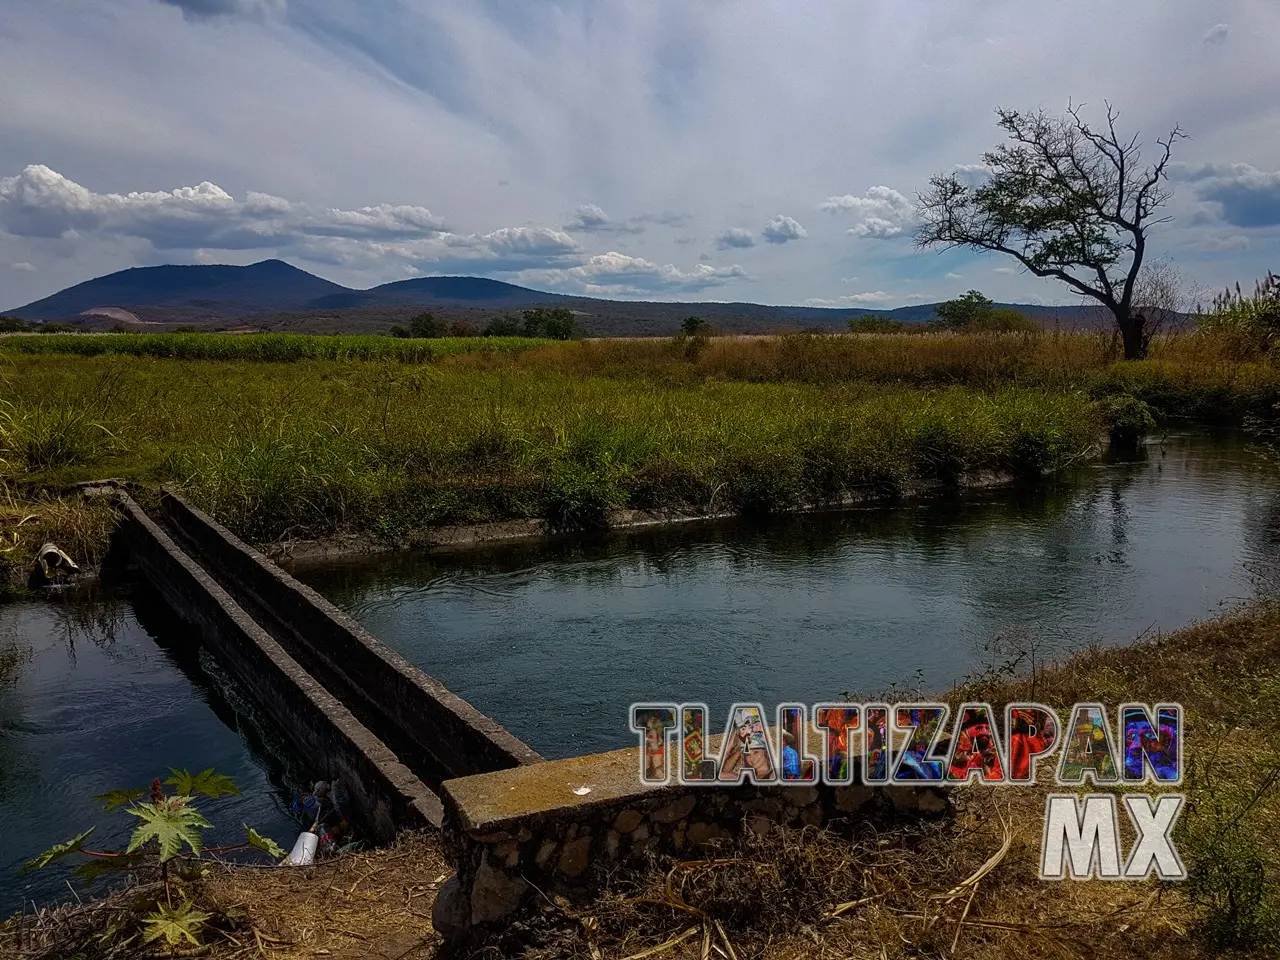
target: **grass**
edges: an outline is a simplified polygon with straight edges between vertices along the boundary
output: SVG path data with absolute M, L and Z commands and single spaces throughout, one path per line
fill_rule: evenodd
M 359 361 L 390 360 L 402 363 L 430 363 L 440 358 L 466 352 L 518 352 L 550 341 L 518 337 L 409 339 L 375 335 L 341 335 L 329 336 L 283 333 L 217 334 L 189 333 L 127 334 L 76 334 L 19 335 L 0 338 L 0 353 L 33 354 L 55 354 L 81 356 L 119 355 L 184 360 L 212 360 L 262 362 L 293 362 L 307 360 Z
M 13 484 L 55 486 L 103 476 L 181 483 L 198 502 L 251 540 L 372 530 L 395 540 L 412 528 L 437 524 L 538 517 L 563 528 L 599 525 L 613 508 L 764 512 L 864 493 L 895 494 L 919 482 L 955 483 L 974 471 L 1039 473 L 1085 457 L 1101 430 L 1087 396 L 1020 389 L 910 388 L 871 384 L 708 381 L 698 384 L 571 374 L 542 367 L 313 361 L 274 363 L 151 360 L 144 358 L 16 355 L 2 368 L 10 409 L 0 451 Z

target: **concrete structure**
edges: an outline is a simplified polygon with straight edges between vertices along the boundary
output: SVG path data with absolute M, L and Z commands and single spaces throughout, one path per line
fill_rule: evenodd
M 359 625 L 176 495 L 162 493 L 152 519 L 124 489 L 114 490 L 124 518 L 118 532 L 121 547 L 157 592 L 251 696 L 318 778 L 342 781 L 350 798 L 349 811 L 365 834 L 376 841 L 391 840 L 399 829 L 442 825 L 443 809 L 437 790 L 445 779 L 540 762 L 539 756 L 495 722 L 377 642 Z
M 641 783 L 639 747 L 471 776 L 444 783 L 444 841 L 457 873 L 439 892 L 432 917 L 438 931 L 447 937 L 459 937 L 472 929 L 508 923 L 542 894 L 582 902 L 597 894 L 608 876 L 633 865 L 643 869 L 654 852 L 693 858 L 720 843 L 732 844 L 746 832 L 762 835 L 781 828 L 839 826 L 864 818 L 937 817 L 953 812 L 948 790 L 934 786 L 740 786 L 717 784 L 652 786 Z M 708 754 L 718 755 L 722 736 L 708 740 Z M 673 750 L 669 762 L 679 762 Z

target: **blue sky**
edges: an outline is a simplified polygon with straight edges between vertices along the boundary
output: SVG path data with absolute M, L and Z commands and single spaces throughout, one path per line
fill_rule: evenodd
M 1076 296 L 999 258 L 912 250 L 913 202 L 932 174 L 975 163 L 1000 140 L 994 107 L 1062 112 L 1072 99 L 1096 120 L 1106 98 L 1120 110 L 1120 127 L 1151 144 L 1178 122 L 1193 138 L 1177 144 L 1172 223 L 1153 232 L 1154 255 L 1169 258 L 1191 289 L 1206 292 L 1280 268 L 1280 0 L 1074 0 L 951 0 L 941 3 L 840 0 L 346 0 L 6 0 L 0 33 L 0 307 L 15 306 L 93 276 L 152 263 L 251 262 L 273 256 L 357 288 L 430 273 L 483 275 L 551 290 L 613 297 L 888 307 L 947 298 L 974 287 L 999 300 L 1073 304 Z

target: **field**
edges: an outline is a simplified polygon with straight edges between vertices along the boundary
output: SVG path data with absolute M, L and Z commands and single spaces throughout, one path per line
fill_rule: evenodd
M 53 538 L 92 564 L 112 525 L 110 510 L 79 501 L 70 485 L 106 476 L 175 484 L 253 542 L 356 532 L 403 545 L 438 524 L 537 517 L 560 529 L 604 526 L 618 509 L 759 513 L 862 496 L 892 497 L 932 485 L 960 485 L 984 476 L 1033 477 L 1095 457 L 1108 433 L 1120 438 L 1180 417 L 1235 423 L 1271 415 L 1280 399 L 1280 367 L 1225 337 L 1190 333 L 1156 341 L 1149 361 L 1118 363 L 1111 338 L 1091 334 L 935 335 L 931 334 L 551 342 L 235 335 L 0 338 L 0 562 L 20 574 L 38 543 Z M 820 833 L 750 845 L 713 869 L 683 872 L 685 902 L 726 924 L 741 957 L 1061 956 L 1158 957 L 1274 956 L 1280 923 L 1275 750 L 1280 608 L 1264 603 L 1241 614 L 1120 649 L 1086 652 L 1028 678 L 1009 678 L 1007 662 L 952 698 L 1038 700 L 1060 707 L 1078 700 L 1179 700 L 1188 710 L 1189 806 L 1177 834 L 1194 881 L 1176 886 L 1044 885 L 1034 877 L 1041 793 L 970 790 L 954 826 L 868 836 L 856 844 Z M 425 907 L 448 872 L 433 839 L 409 838 L 401 847 L 340 861 L 325 885 L 268 871 L 234 870 L 208 879 L 202 901 L 215 910 L 250 902 L 250 920 L 274 956 L 438 955 Z M 585 915 L 554 908 L 515 939 L 536 940 L 526 957 L 701 957 L 699 936 L 671 944 L 692 922 L 687 914 L 636 901 L 662 899 L 671 862 L 636 880 L 621 882 Z M 49 916 L 45 956 L 57 955 L 69 930 L 89 938 L 109 901 Z M 994 868 L 960 900 L 939 902 L 933 894 L 961 883 L 1002 848 Z M 502 954 L 526 948 L 508 940 L 487 945 Z M 220 944 L 213 956 L 236 956 L 236 945 Z M 857 904 L 832 918 L 836 902 Z

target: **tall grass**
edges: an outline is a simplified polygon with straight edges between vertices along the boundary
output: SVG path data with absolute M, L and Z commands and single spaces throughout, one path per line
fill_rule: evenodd
M 288 364 L 206 362 L 161 363 L 135 358 L 18 356 L 7 370 L 5 388 L 19 418 L 72 384 L 117 375 L 122 385 L 110 409 L 95 419 L 117 444 L 77 463 L 11 465 L 10 477 L 29 484 L 87 479 L 105 474 L 182 482 L 197 500 L 246 536 L 263 541 L 291 532 L 324 533 L 343 529 L 380 530 L 393 537 L 422 524 L 534 517 L 571 527 L 598 525 L 614 507 L 762 512 L 868 493 L 893 495 L 924 479 L 953 484 L 974 471 L 1031 472 L 1057 468 L 1086 454 L 1100 430 L 1090 402 L 1081 394 L 1050 394 L 1010 387 L 985 392 L 968 388 L 916 389 L 863 384 L 750 383 L 723 381 L 674 386 L 660 381 L 576 376 L 550 370 L 359 362 L 302 361 Z
M 261 362 L 286 362 L 323 359 L 339 361 L 388 359 L 404 363 L 423 363 L 464 352 L 516 352 L 551 341 L 518 337 L 411 339 L 374 335 L 341 335 L 329 336 L 283 333 L 218 334 L 188 333 L 128 334 L 58 334 L 0 337 L 0 353 L 96 355 L 123 355 L 192 360 L 239 360 Z

